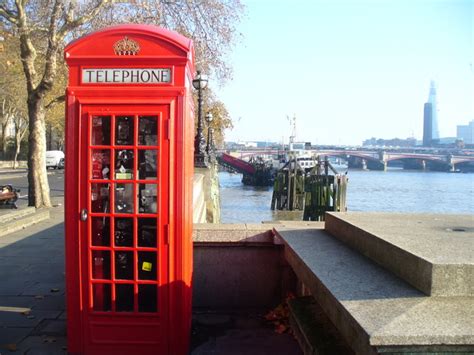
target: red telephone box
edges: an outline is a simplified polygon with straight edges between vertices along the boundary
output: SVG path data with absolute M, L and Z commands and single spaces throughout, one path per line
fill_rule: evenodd
M 70 43 L 64 51 L 69 70 L 66 112 L 66 154 L 65 203 L 68 352 L 78 354 L 184 354 L 188 352 L 191 318 L 193 134 L 194 124 L 193 104 L 191 92 L 194 69 L 194 56 L 192 41 L 176 33 L 149 25 L 121 25 L 99 31 Z

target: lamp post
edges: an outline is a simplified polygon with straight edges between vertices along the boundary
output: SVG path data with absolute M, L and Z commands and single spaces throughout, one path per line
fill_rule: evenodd
M 206 153 L 206 145 L 203 134 L 202 109 L 203 102 L 202 97 L 202 92 L 207 86 L 208 81 L 205 75 L 202 75 L 200 71 L 197 71 L 197 74 L 195 78 L 192 83 L 194 88 L 198 91 L 198 120 L 197 131 L 194 142 L 194 167 L 207 167 L 208 163 L 208 157 Z
M 214 158 L 215 158 L 214 153 L 213 131 L 213 129 L 211 126 L 213 120 L 213 116 L 211 112 L 206 113 L 206 120 L 208 127 L 207 144 L 206 148 L 206 152 L 208 156 L 210 161 L 213 162 Z

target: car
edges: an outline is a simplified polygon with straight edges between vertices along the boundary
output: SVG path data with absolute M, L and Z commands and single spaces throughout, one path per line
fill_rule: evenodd
M 65 156 L 64 152 L 57 150 L 53 150 L 55 151 L 46 151 L 46 169 L 51 168 L 58 169 L 60 166 L 60 161 L 65 158 Z
M 64 169 L 65 165 L 65 158 L 61 158 L 59 162 L 58 167 L 60 169 Z

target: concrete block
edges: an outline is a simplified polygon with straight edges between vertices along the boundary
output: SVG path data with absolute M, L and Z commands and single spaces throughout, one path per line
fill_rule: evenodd
M 325 230 L 344 243 L 368 257 L 405 280 L 426 294 L 436 296 L 474 296 L 474 218 L 468 215 L 401 214 L 397 213 L 328 213 L 326 217 Z
M 373 354 L 381 351 L 396 352 L 403 347 L 407 352 L 432 351 L 474 351 L 474 297 L 428 297 L 415 289 L 404 281 L 348 247 L 320 229 L 276 229 L 285 244 L 285 256 L 300 280 L 303 282 L 351 347 L 356 353 Z

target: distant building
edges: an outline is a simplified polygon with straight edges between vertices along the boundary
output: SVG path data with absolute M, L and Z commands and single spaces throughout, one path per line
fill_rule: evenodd
M 474 120 L 472 120 L 467 124 L 469 125 L 458 125 L 457 128 L 457 137 L 458 139 L 462 139 L 465 144 L 474 144 Z
M 430 146 L 432 143 L 433 138 L 432 133 L 432 104 L 430 103 L 425 103 L 424 105 L 423 132 L 423 146 Z
M 423 146 L 429 146 L 439 141 L 439 133 L 438 124 L 437 109 L 436 86 L 434 81 L 431 81 L 431 83 L 428 100 L 424 105 L 423 128 Z
M 413 147 L 417 145 L 417 142 L 415 138 L 399 139 L 400 138 L 386 139 L 378 139 L 374 137 L 370 139 L 368 139 L 363 141 L 363 146 L 369 146 L 386 147 L 390 146 L 395 147 Z

